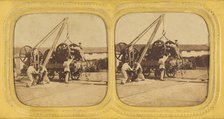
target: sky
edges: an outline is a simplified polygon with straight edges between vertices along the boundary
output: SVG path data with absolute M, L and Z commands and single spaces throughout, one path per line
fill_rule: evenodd
M 66 36 L 67 32 L 67 30 L 70 36 L 70 40 L 74 43 L 79 44 L 77 43 L 81 42 L 83 47 L 106 47 L 107 45 L 107 41 L 106 30 L 104 22 L 100 17 L 95 15 L 89 14 L 84 14 L 75 13 L 71 14 L 32 14 L 23 16 L 19 19 L 18 20 L 16 24 L 15 29 L 14 46 L 17 47 L 23 47 L 24 45 L 28 45 L 32 47 L 33 47 L 48 33 L 60 22 L 66 17 L 68 17 L 68 31 L 66 26 L 61 36 L 58 44 L 66 40 Z M 60 30 L 58 30 L 40 47 L 51 47 L 55 38 L 57 33 Z
M 69 17 L 68 24 L 68 30 L 65 28 L 61 36 L 58 44 L 66 40 L 66 33 L 68 32 L 70 36 L 70 40 L 74 43 L 79 44 L 77 43 L 82 42 L 83 47 L 107 47 L 107 35 L 104 21 L 98 16 L 89 14 L 84 14 L 74 13 L 72 14 L 34 14 L 26 15 L 22 17 L 17 21 L 15 29 L 14 46 L 17 47 L 21 47 L 25 45 L 35 46 L 45 35 L 49 32 L 61 21 L 66 17 Z M 171 40 L 178 40 L 180 44 L 208 44 L 209 41 L 208 36 L 208 30 L 205 21 L 200 16 L 190 13 L 166 13 L 164 19 L 164 24 L 162 23 L 159 28 L 153 41 L 159 39 L 162 35 L 163 24 L 166 32 L 166 37 Z M 136 37 L 149 25 L 157 18 L 164 13 L 130 13 L 120 17 L 116 25 L 115 32 L 115 43 L 124 42 L 129 43 Z M 42 47 L 49 47 L 51 46 L 58 31 L 56 31 L 48 40 Z M 146 44 L 153 30 L 152 29 L 137 43 L 142 44 Z
M 209 41 L 208 36 L 209 36 L 207 26 L 203 18 L 195 14 L 191 13 L 165 13 L 164 20 L 164 21 L 160 26 L 153 40 L 154 41 L 160 38 L 162 35 L 163 28 L 165 28 L 164 29 L 166 33 L 166 37 L 170 40 L 175 41 L 173 40 L 178 40 L 179 44 L 198 44 L 209 45 Z M 130 13 L 123 16 L 118 20 L 115 32 L 115 42 L 117 43 L 121 42 L 130 43 L 136 37 L 148 26 L 161 15 L 164 13 Z M 150 30 L 142 39 L 141 38 L 137 44 L 146 44 L 153 30 L 151 28 Z M 164 23 L 164 27 L 163 27 L 163 23 Z

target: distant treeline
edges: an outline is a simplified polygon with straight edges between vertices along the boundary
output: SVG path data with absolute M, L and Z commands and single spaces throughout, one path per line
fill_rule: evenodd
M 181 67 L 183 69 L 196 69 L 196 67 L 207 67 L 208 69 L 209 65 L 209 59 L 210 55 L 202 55 L 204 56 L 191 57 L 187 57 L 183 58 L 183 63 Z

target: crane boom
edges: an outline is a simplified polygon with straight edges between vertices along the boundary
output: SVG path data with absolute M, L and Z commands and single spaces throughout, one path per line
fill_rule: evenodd
M 62 20 L 58 25 L 57 23 L 57 27 L 56 25 L 45 37 L 34 46 L 34 48 L 37 48 L 41 43 L 46 42 L 44 41 L 48 39 L 46 38 L 48 38 L 61 26 L 64 22 L 64 20 Z
M 136 38 L 129 43 L 129 45 L 133 45 L 134 44 L 144 36 L 152 27 L 154 25 L 158 22 L 159 19 L 160 21 L 160 17 L 159 16 L 156 20 L 143 30 Z
M 54 49 L 55 49 L 56 46 L 63 31 L 65 27 L 65 23 L 67 22 L 68 18 L 64 18 L 62 22 L 62 24 L 60 30 L 59 30 L 57 35 L 52 45 L 52 46 L 45 59 L 43 65 L 45 67 L 49 61 Z M 59 24 L 61 24 L 60 22 Z
M 146 46 L 145 47 L 138 61 L 138 63 L 141 63 L 150 45 L 155 36 L 156 32 L 157 32 L 160 25 L 164 17 L 164 15 L 162 15 L 160 16 L 158 21 L 156 20 L 154 20 L 158 22 L 157 23 L 152 34 L 149 39 Z

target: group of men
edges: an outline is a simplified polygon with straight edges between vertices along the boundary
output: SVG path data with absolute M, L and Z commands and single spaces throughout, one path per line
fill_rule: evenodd
M 31 65 L 28 67 L 27 71 L 27 75 L 30 81 L 28 82 L 26 86 L 28 87 L 37 85 L 38 84 L 46 84 L 50 83 L 50 81 L 48 77 L 48 72 L 46 68 L 42 65 L 40 65 L 38 69 L 34 67 L 34 65 L 32 62 Z M 67 85 L 70 77 L 70 64 L 72 63 L 73 59 L 73 57 L 69 57 L 71 58 L 68 58 L 64 61 L 63 66 L 64 70 L 65 82 Z
M 121 84 L 129 83 L 133 81 L 137 82 L 140 81 L 144 81 L 145 79 L 145 78 L 142 72 L 142 68 L 140 64 L 141 63 L 135 62 L 134 63 L 133 67 L 132 67 L 127 63 L 129 62 L 126 62 L 122 65 L 121 70 L 121 71 L 124 77 L 125 78 L 121 80 Z
M 121 84 L 129 83 L 133 81 L 137 82 L 140 81 L 144 81 L 145 79 L 145 78 L 143 74 L 143 70 L 141 64 L 137 62 L 134 62 L 134 64 L 132 68 L 127 61 L 122 65 L 121 69 L 121 73 L 122 73 L 124 78 L 121 80 Z M 158 61 L 160 74 L 160 80 L 164 80 L 165 67 L 165 63 L 169 57 L 170 55 L 171 54 L 167 54 L 163 55 Z
M 32 64 L 28 67 L 27 71 L 27 75 L 30 81 L 28 82 L 26 86 L 28 87 L 37 85 L 38 84 L 43 84 L 48 83 L 46 84 L 50 83 L 50 81 L 47 75 L 48 75 L 47 69 L 43 66 L 41 65 L 38 69 L 38 70 L 34 67 L 34 63 L 30 63 Z
M 37 85 L 38 84 L 46 84 L 50 83 L 50 81 L 48 77 L 48 72 L 45 66 L 41 65 L 37 67 L 38 66 L 33 63 L 30 63 L 32 64 L 28 67 L 27 72 L 26 71 L 28 77 L 30 81 L 28 82 L 26 86 L 28 87 Z M 74 63 L 74 57 L 72 56 L 68 56 L 70 57 L 67 57 L 63 63 L 64 73 L 64 79 L 66 80 L 64 80 L 66 84 L 70 83 L 68 82 L 70 78 L 70 65 L 73 61 Z M 81 61 L 85 61 L 84 54 L 82 50 L 82 47 L 80 42 L 78 46 L 78 47 L 73 48 L 75 49 L 76 51 L 77 49 L 80 54 L 80 59 Z M 76 66 L 81 64 L 78 63 L 75 63 L 76 67 L 80 68 L 82 66 Z M 37 51 L 36 55 L 38 53 L 38 49 Z M 33 54 L 35 54 L 34 51 Z
M 42 65 L 40 65 L 38 69 L 34 67 L 34 63 L 30 63 L 32 64 L 28 67 L 27 71 L 27 75 L 30 81 L 28 82 L 26 86 L 28 87 L 37 85 L 38 84 L 44 84 L 48 83 L 46 84 L 50 83 L 50 81 L 48 77 L 48 72 L 46 68 Z M 74 57 L 70 57 L 66 59 L 63 64 L 64 72 L 65 80 L 64 80 L 66 84 L 70 83 L 68 82 L 70 77 L 70 65 L 74 60 L 73 61 Z

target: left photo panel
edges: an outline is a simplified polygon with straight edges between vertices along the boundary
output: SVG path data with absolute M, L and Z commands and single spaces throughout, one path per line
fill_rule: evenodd
M 91 106 L 99 104 L 104 98 L 107 91 L 108 69 L 108 61 L 107 38 L 106 27 L 104 21 L 99 16 L 91 14 L 81 14 L 77 13 L 69 14 L 63 14 L 31 14 L 22 16 L 17 20 L 14 31 L 14 40 L 13 59 L 15 91 L 18 99 L 21 103 L 30 106 L 42 106 L 46 107 L 65 106 Z

